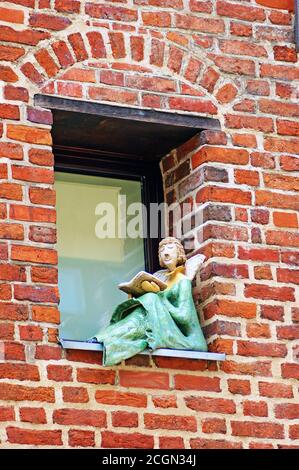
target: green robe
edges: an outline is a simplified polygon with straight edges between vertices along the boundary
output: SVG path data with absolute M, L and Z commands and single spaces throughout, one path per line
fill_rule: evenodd
M 200 326 L 197 313 L 193 302 L 191 281 L 187 278 L 183 278 L 171 287 L 157 293 L 146 293 L 139 297 L 127 300 L 118 305 L 113 313 L 109 326 L 95 335 L 98 342 L 102 342 L 104 350 L 103 364 L 107 366 L 114 365 L 141 352 L 148 347 L 152 350 L 160 348 L 207 351 L 207 345 Z

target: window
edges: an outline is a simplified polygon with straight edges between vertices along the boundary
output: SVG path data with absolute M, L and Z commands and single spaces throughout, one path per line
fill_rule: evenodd
M 116 288 L 119 283 L 130 278 L 145 267 L 144 245 L 142 238 L 120 238 L 118 232 L 120 220 L 119 207 L 120 195 L 125 196 L 128 202 L 141 202 L 141 181 L 136 181 L 70 173 L 56 172 L 58 248 L 59 258 L 59 286 L 61 297 L 60 309 L 62 317 L 60 335 L 64 338 L 71 338 L 75 340 L 82 340 L 90 337 L 109 323 L 113 307 L 125 299 L 126 295 Z M 102 225 L 103 215 L 100 211 L 102 203 L 113 206 L 115 213 L 115 218 L 110 229 L 111 238 L 100 238 L 104 233 Z
M 161 197 L 161 189 L 158 168 L 152 164 L 151 172 L 146 165 L 135 163 L 135 170 L 128 168 L 129 161 L 117 164 L 113 161 L 113 170 L 108 162 L 99 157 L 91 159 L 89 150 L 80 151 L 80 157 L 75 151 L 55 150 L 56 165 L 55 180 L 57 215 L 57 239 L 61 322 L 60 331 L 60 338 L 81 341 L 87 339 L 109 323 L 113 310 L 117 304 L 126 299 L 127 295 L 116 288 L 119 283 L 128 280 L 140 270 L 153 270 L 157 267 L 150 253 L 156 253 L 158 240 L 138 237 L 127 237 L 124 231 L 134 216 L 126 212 L 131 203 L 141 203 L 158 202 Z M 113 209 L 113 224 L 107 227 L 106 221 L 107 209 Z

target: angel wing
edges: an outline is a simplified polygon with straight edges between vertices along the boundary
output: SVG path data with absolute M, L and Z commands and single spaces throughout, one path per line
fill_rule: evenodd
M 185 266 L 185 273 L 188 279 L 193 280 L 201 264 L 205 261 L 206 257 L 202 254 L 198 254 L 193 256 L 186 261 Z

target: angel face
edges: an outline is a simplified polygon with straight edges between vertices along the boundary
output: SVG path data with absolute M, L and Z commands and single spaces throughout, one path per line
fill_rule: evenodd
M 165 267 L 166 268 L 170 271 L 172 271 L 176 268 L 178 261 L 179 256 L 178 249 L 176 244 L 171 242 L 165 244 L 160 247 L 159 254 L 160 261 L 161 267 Z

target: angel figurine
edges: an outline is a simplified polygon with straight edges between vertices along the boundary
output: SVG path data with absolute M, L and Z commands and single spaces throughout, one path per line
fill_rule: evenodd
M 118 305 L 114 311 L 109 326 L 94 335 L 93 340 L 103 343 L 103 365 L 111 366 L 135 355 L 147 348 L 154 350 L 160 348 L 207 351 L 207 345 L 201 329 L 192 295 L 192 281 L 205 258 L 203 255 L 196 255 L 187 260 L 183 247 L 179 240 L 173 237 L 167 237 L 159 243 L 159 259 L 160 265 L 163 269 L 158 271 L 152 275 L 142 272 L 137 275 L 139 296 L 132 297 Z M 130 294 L 128 287 L 129 283 L 118 286 Z M 131 285 L 134 293 L 134 281 Z

